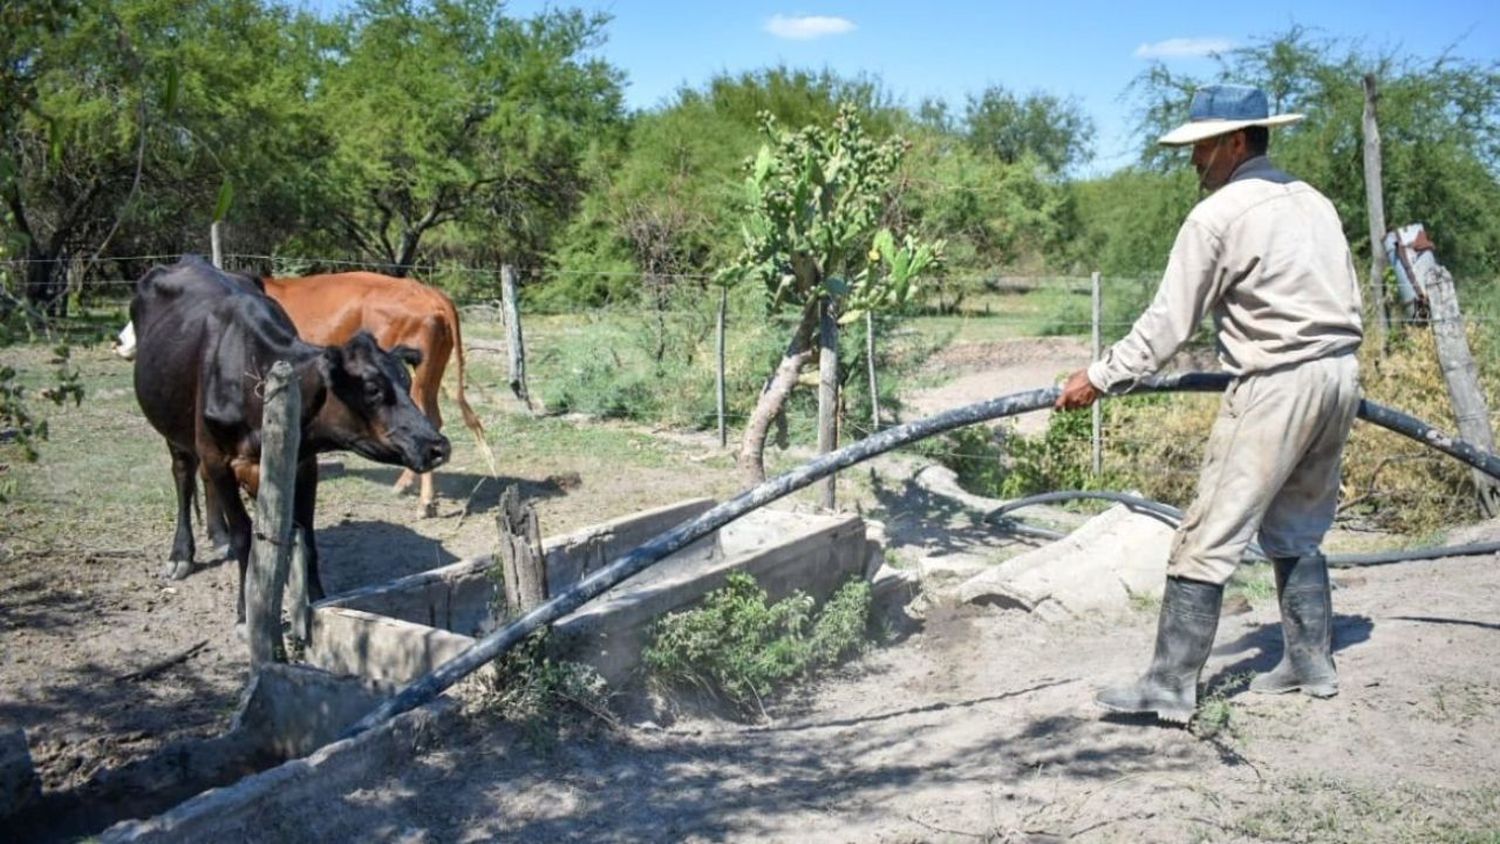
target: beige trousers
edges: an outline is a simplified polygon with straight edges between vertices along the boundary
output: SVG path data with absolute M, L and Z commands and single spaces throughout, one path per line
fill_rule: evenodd
M 1359 406 L 1358 365 L 1355 355 L 1350 353 L 1236 378 L 1225 393 L 1205 451 L 1196 495 L 1175 535 L 1168 559 L 1167 575 L 1220 584 L 1230 579 L 1258 526 L 1261 549 L 1270 557 L 1295 557 L 1316 553 L 1333 519 L 1338 495 L 1341 453 Z

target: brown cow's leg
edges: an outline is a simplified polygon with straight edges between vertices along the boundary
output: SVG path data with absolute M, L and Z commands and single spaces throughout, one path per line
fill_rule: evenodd
M 233 473 L 227 467 L 210 465 L 208 469 L 208 482 L 213 485 L 215 493 L 218 497 L 229 533 L 231 554 L 238 564 L 239 577 L 236 604 L 236 624 L 242 626 L 245 621 L 245 581 L 251 545 L 251 522 L 238 493 L 237 482 Z
M 228 560 L 231 554 L 230 540 L 227 523 L 215 489 L 208 480 L 206 472 L 199 468 L 203 478 L 205 532 L 211 544 L 211 560 Z
M 437 430 L 441 430 L 443 420 L 439 404 L 439 394 L 446 364 L 452 349 L 452 341 L 443 325 L 430 325 L 427 333 L 429 338 L 423 359 L 414 372 L 411 392 L 413 400 Z M 423 517 L 433 517 L 436 513 L 436 497 L 433 473 L 421 473 L 419 507 Z M 397 484 L 398 491 L 410 485 L 415 473 L 406 469 Z
M 183 579 L 192 571 L 195 553 L 195 547 L 191 517 L 192 503 L 196 491 L 195 478 L 199 460 L 193 452 L 168 445 L 178 501 L 178 512 L 172 547 L 163 575 L 170 579 Z

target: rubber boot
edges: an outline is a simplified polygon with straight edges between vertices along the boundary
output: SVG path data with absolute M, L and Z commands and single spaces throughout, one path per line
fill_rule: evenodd
M 1249 687 L 1252 692 L 1276 694 L 1298 691 L 1319 698 L 1333 697 L 1338 691 L 1338 679 L 1332 653 L 1331 589 L 1326 560 L 1321 554 L 1273 559 L 1284 641 L 1284 651 L 1279 664 L 1271 671 L 1254 678 Z
M 1224 586 L 1176 577 L 1168 577 L 1164 591 L 1152 664 L 1144 676 L 1131 685 L 1103 690 L 1096 697 L 1096 703 L 1115 712 L 1154 714 L 1163 721 L 1184 724 L 1190 721 L 1196 709 L 1198 680 L 1211 648 L 1218 627 Z

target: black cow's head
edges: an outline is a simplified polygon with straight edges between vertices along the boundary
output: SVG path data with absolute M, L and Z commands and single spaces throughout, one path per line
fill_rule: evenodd
M 322 363 L 326 370 L 329 393 L 322 411 L 325 433 L 339 445 L 378 462 L 401 465 L 418 472 L 428 472 L 445 462 L 450 457 L 450 443 L 410 399 L 411 379 L 406 366 L 420 363 L 421 352 L 401 345 L 389 352 L 383 351 L 369 333 L 361 331 L 343 345 L 324 348 Z

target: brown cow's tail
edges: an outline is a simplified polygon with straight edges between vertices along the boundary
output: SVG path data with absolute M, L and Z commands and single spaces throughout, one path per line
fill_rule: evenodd
M 478 416 L 466 400 L 464 389 L 465 377 L 465 362 L 464 349 L 457 310 L 450 298 L 444 294 L 442 298 L 452 326 L 456 375 L 456 385 L 454 399 L 458 405 L 466 427 L 473 433 L 480 451 L 489 467 L 492 477 L 498 477 L 498 465 L 493 452 L 487 441 L 483 426 Z

